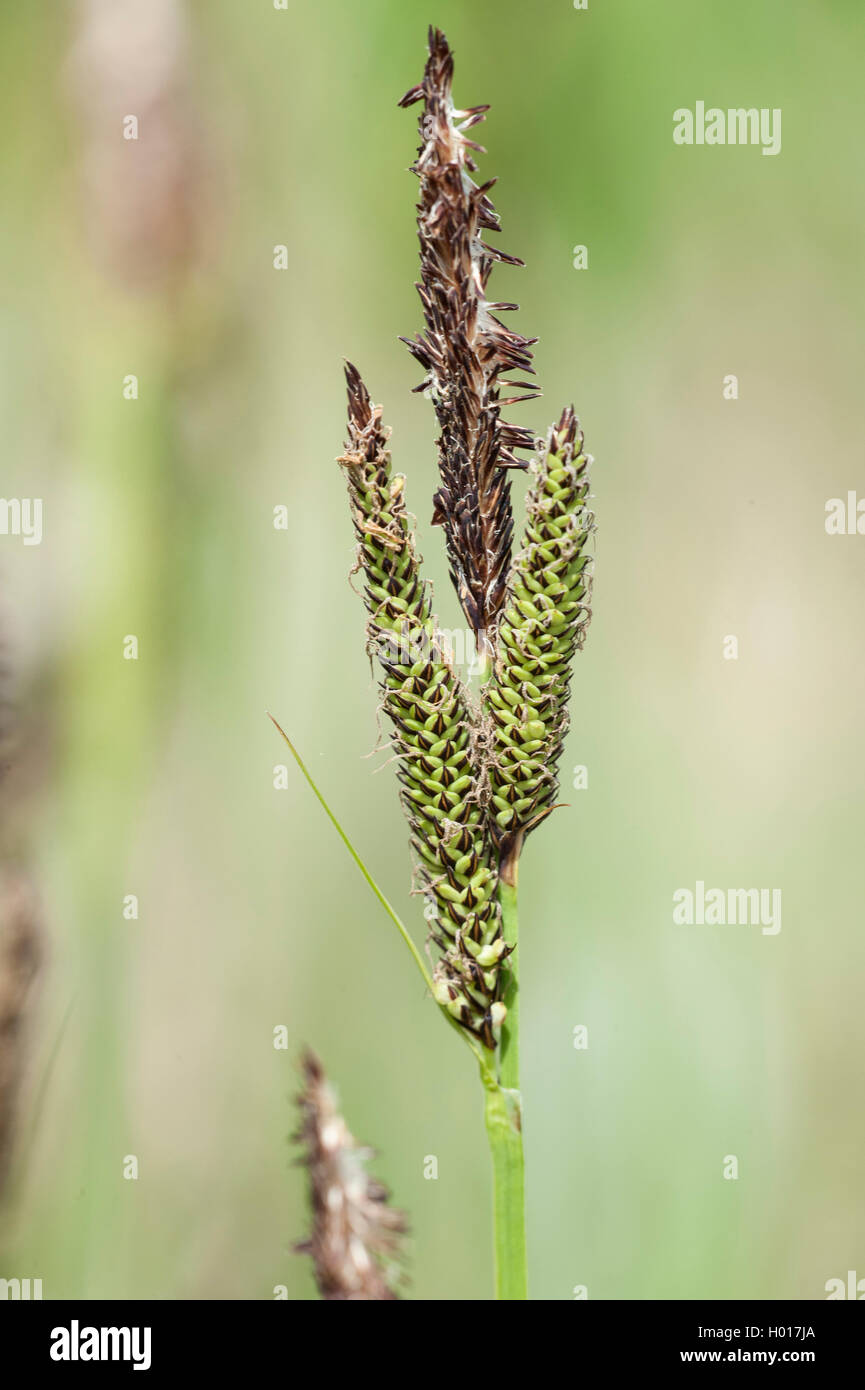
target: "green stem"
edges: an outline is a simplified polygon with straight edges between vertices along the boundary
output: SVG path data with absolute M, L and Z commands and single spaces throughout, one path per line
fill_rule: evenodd
M 500 1055 L 500 1074 L 497 1081 L 490 1064 L 481 1062 L 481 1079 L 486 1091 L 485 1118 L 493 1166 L 495 1278 L 496 1298 L 500 1300 L 527 1300 L 527 1266 L 525 1224 L 524 1169 L 519 1064 L 518 955 L 516 947 L 518 926 L 516 885 L 501 880 L 499 891 L 505 940 L 515 948 L 508 959 L 509 973 L 504 999 L 508 1012 L 502 1028 Z

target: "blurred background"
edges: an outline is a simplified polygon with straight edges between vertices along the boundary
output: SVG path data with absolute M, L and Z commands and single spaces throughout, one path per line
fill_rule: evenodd
M 351 1129 L 380 1152 L 376 1168 L 412 1221 L 410 1298 L 491 1297 L 490 1177 L 477 1080 L 467 1053 L 424 999 L 411 961 L 292 765 L 285 790 L 273 786 L 286 753 L 264 711 L 283 722 L 386 892 L 423 940 L 392 769 L 374 747 L 377 696 L 363 648 L 363 606 L 346 581 L 354 553 L 342 474 L 344 355 L 358 363 L 389 422 L 444 626 L 459 623 L 429 505 L 436 478 L 433 414 L 398 336 L 419 327 L 414 224 L 416 117 L 395 104 L 422 73 L 428 23 L 444 28 L 456 52 L 456 101 L 493 104 L 480 135 L 504 228 L 498 244 L 528 264 L 494 272 L 495 295 L 522 303 L 513 326 L 540 337 L 535 360 L 546 399 L 519 409 L 539 433 L 573 399 L 596 461 L 597 563 L 593 626 L 577 667 L 561 809 L 528 845 L 520 872 L 530 1285 L 534 1298 L 672 1299 L 825 1297 L 825 1281 L 865 1267 L 863 1056 L 863 538 L 825 534 L 825 501 L 865 487 L 861 435 L 865 368 L 861 77 L 865 22 L 858 0 L 590 5 L 329 0 L 277 10 L 269 0 L 86 0 L 85 4 L 3 6 L 0 23 L 3 304 L 0 313 L 3 496 L 44 499 L 42 544 L 0 536 L 0 606 L 10 766 L 0 804 L 1 909 L 17 968 L 5 1016 L 7 1168 L 0 1235 L 0 1275 L 42 1278 L 44 1297 L 263 1299 L 316 1297 L 308 1262 L 290 1251 L 307 1228 L 302 1173 L 290 1166 L 297 1051 L 311 1043 L 337 1083 Z M 783 151 L 674 146 L 672 112 L 696 104 L 783 109 Z M 783 928 L 673 926 L 672 893 L 701 879 L 710 886 L 782 888 Z M 588 767 L 588 789 L 571 790 L 575 765 Z M 738 1157 L 739 1180 L 723 1179 L 725 1155 Z

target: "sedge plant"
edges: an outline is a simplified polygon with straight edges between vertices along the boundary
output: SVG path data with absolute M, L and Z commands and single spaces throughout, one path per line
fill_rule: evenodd
M 325 802 L 325 808 L 410 949 L 445 1020 L 462 1035 L 478 1061 L 492 1161 L 496 1298 L 518 1301 L 527 1297 L 522 1110 L 519 1071 L 519 977 L 518 866 L 525 839 L 555 808 L 573 658 L 583 643 L 590 617 L 591 561 L 590 460 L 573 407 L 565 408 L 539 445 L 532 429 L 503 420 L 502 411 L 537 397 L 530 340 L 505 326 L 500 316 L 518 305 L 492 299 L 487 288 L 495 263 L 524 264 L 486 239 L 500 227 L 489 193 L 494 181 L 478 183 L 476 155 L 486 152 L 467 135 L 489 108 L 456 108 L 452 95 L 453 55 L 443 32 L 431 28 L 423 80 L 404 94 L 400 106 L 420 105 L 420 145 L 413 169 L 419 180 L 420 297 L 425 327 L 416 337 L 404 340 L 425 374 L 417 389 L 431 400 L 437 420 L 440 483 L 433 498 L 433 524 L 443 529 L 451 579 L 476 650 L 481 679 L 477 695 L 462 678 L 433 613 L 431 591 L 422 574 L 406 500 L 405 477 L 392 469 L 388 430 L 356 367 L 347 363 L 348 438 L 339 462 L 345 473 L 368 614 L 366 646 L 379 668 L 382 707 L 389 719 L 401 793 L 435 961 L 430 972 L 406 928 L 378 888 Z M 515 548 L 511 476 L 529 474 L 524 534 Z

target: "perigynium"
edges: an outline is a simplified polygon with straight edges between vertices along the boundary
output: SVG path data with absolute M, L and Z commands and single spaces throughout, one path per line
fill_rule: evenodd
M 368 612 L 367 648 L 379 667 L 382 706 L 389 719 L 404 808 L 436 961 L 431 977 L 410 940 L 409 944 L 438 1006 L 465 1037 L 479 1062 L 494 1175 L 494 1238 L 497 1298 L 527 1298 L 521 1098 L 519 1087 L 519 1018 L 517 868 L 525 838 L 555 807 L 557 772 L 567 725 L 572 659 L 586 638 L 591 584 L 589 459 L 572 406 L 562 411 L 539 456 L 534 430 L 502 421 L 500 410 L 539 395 L 532 381 L 505 379 L 506 372 L 532 376 L 532 340 L 505 328 L 498 315 L 518 306 L 488 297 L 494 263 L 523 264 L 484 239 L 500 226 L 488 194 L 493 182 L 477 184 L 475 154 L 486 152 L 467 136 L 488 108 L 456 108 L 452 97 L 453 55 L 442 31 L 431 29 L 424 78 L 401 99 L 402 107 L 421 102 L 420 147 L 413 168 L 419 179 L 418 228 L 424 330 L 406 343 L 426 374 L 418 387 L 433 403 L 440 434 L 437 442 L 440 482 L 433 499 L 432 524 L 443 527 L 452 583 L 477 647 L 483 683 L 476 697 L 462 679 L 437 626 L 429 587 L 422 576 L 406 502 L 405 477 L 392 470 L 388 431 L 355 366 L 347 365 L 348 439 L 339 461 L 346 477 Z M 510 480 L 511 470 L 530 472 L 525 532 L 515 556 Z M 340 834 L 404 937 L 407 932 L 324 803 Z

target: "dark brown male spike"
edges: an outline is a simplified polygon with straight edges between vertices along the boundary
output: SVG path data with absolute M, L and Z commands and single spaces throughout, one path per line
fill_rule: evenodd
M 452 581 L 483 658 L 493 655 L 498 617 L 505 598 L 513 525 L 508 468 L 527 466 L 513 451 L 535 447 L 532 431 L 500 420 L 500 407 L 531 399 L 541 394 L 532 382 L 502 380 L 502 374 L 512 371 L 533 375 L 531 346 L 535 341 L 508 330 L 496 315 L 517 305 L 487 299 L 487 283 L 495 260 L 522 266 L 523 262 L 482 241 L 482 233 L 499 230 L 499 219 L 487 194 L 495 179 L 479 186 L 471 176 L 478 170 L 471 151 L 486 152 L 464 133 L 484 118 L 487 106 L 457 109 L 452 100 L 453 54 L 442 31 L 429 29 L 429 54 L 422 82 L 405 94 L 400 106 L 424 102 L 419 124 L 421 143 L 413 170 L 421 180 L 417 222 L 420 245 L 421 281 L 418 285 L 426 329 L 414 339 L 402 339 L 427 373 L 418 389 L 429 392 L 441 431 L 438 445 L 441 485 L 434 498 L 433 523 L 444 527 Z M 500 397 L 503 386 L 526 393 Z

